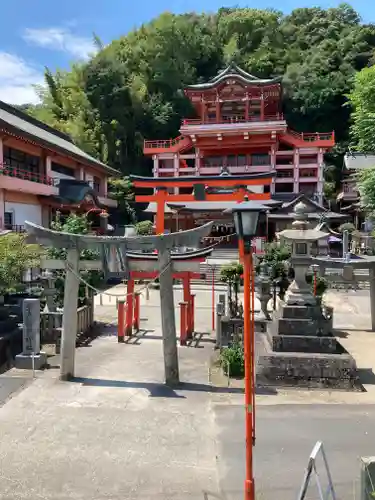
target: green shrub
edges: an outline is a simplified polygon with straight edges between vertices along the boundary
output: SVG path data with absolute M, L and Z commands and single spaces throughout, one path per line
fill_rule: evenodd
M 346 223 L 341 224 L 338 229 L 339 232 L 342 233 L 347 230 L 349 234 L 354 233 L 356 230 L 356 228 L 354 224 L 350 222 L 346 222 Z
M 287 273 L 288 267 L 288 261 L 291 256 L 291 249 L 289 245 L 281 244 L 278 242 L 273 242 L 265 244 L 265 252 L 261 260 L 267 264 L 269 275 L 272 279 L 276 279 L 282 277 Z M 260 268 L 258 265 L 255 272 L 259 273 Z
M 232 262 L 232 263 L 222 266 L 220 273 L 220 280 L 225 283 L 228 283 L 239 282 L 242 274 L 243 274 L 243 266 L 241 263 L 237 262 Z
M 243 377 L 244 375 L 245 364 L 244 363 L 244 355 L 243 346 L 239 343 L 235 343 L 221 351 L 219 361 L 220 361 L 220 365 L 223 369 L 224 373 L 228 376 L 233 377 Z
M 328 284 L 326 279 L 320 276 L 317 276 L 316 281 L 317 279 L 316 287 L 317 297 L 321 297 L 327 289 L 328 288 Z M 307 274 L 306 279 L 307 283 L 311 284 L 312 288 L 314 288 L 314 283 L 313 274 Z
M 148 220 L 143 220 L 145 221 L 138 222 L 135 226 L 137 235 L 147 235 L 152 234 L 153 223 L 152 222 Z

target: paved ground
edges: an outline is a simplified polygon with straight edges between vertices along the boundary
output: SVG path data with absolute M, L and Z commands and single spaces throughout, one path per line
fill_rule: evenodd
M 257 440 L 255 450 L 255 470 L 257 498 L 266 499 L 290 500 L 296 498 L 303 479 L 304 469 L 313 446 L 317 440 L 323 440 L 337 496 L 341 500 L 359 498 L 360 456 L 374 456 L 375 430 L 375 405 L 281 405 L 257 406 Z M 225 500 L 242 500 L 244 449 L 243 442 L 244 414 L 242 406 L 228 405 L 215 405 L 214 409 L 219 443 L 219 471 L 220 483 L 225 492 Z M 324 487 L 328 484 L 323 465 L 320 459 L 317 466 Z M 317 489 L 313 479 L 307 499 L 319 499 Z
M 207 334 L 193 347 L 178 348 L 183 385 L 176 391 L 164 387 L 158 292 L 152 292 L 150 301 L 142 300 L 142 316 L 149 319 L 142 323 L 147 332 L 127 344 L 117 344 L 114 327 L 109 325 L 115 322 L 115 301 L 97 308 L 98 319 L 110 323 L 101 336 L 89 346 L 77 350 L 77 379 L 73 382 L 59 382 L 57 369 L 48 370 L 32 381 L 30 372 L 11 371 L 6 376 L 17 389 L 28 381 L 27 389 L 17 392 L 0 409 L 0 500 L 58 500 L 177 499 L 237 500 L 243 498 L 244 447 L 243 396 L 239 383 L 232 382 L 231 387 L 211 387 L 209 380 L 209 361 L 212 354 L 210 300 L 210 290 L 197 290 L 197 329 Z M 271 391 L 257 395 L 257 442 L 255 450 L 258 498 L 291 499 L 297 496 L 310 451 L 318 438 L 324 441 L 339 499 L 358 498 L 359 456 L 375 454 L 375 385 L 368 383 L 365 393 L 310 391 Z M 335 294 L 328 298 L 336 307 L 336 326 L 365 328 L 340 334 L 348 349 L 357 349 L 357 363 L 371 370 L 374 364 L 375 334 L 364 331 L 369 325 L 366 297 Z M 0 399 L 9 397 L 9 383 L 0 375 Z

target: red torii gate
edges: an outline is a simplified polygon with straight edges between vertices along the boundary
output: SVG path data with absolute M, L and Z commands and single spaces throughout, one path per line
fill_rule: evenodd
M 140 279 L 144 280 L 147 279 L 153 280 L 158 277 L 160 271 L 154 269 L 158 258 L 157 254 L 148 254 L 132 252 L 127 252 L 128 263 L 130 269 L 129 278 L 127 282 L 127 288 L 125 306 L 126 308 L 124 326 L 122 330 L 122 318 L 119 322 L 119 337 L 128 336 L 132 336 L 133 326 L 139 326 L 140 310 L 139 297 L 135 293 L 135 280 Z M 172 275 L 174 279 L 180 279 L 183 283 L 183 301 L 186 305 L 187 318 L 186 325 L 186 335 L 191 336 L 194 331 L 194 296 L 191 292 L 190 279 L 200 279 L 199 264 L 205 261 L 206 257 L 211 254 L 214 246 L 211 246 L 197 250 L 183 253 L 172 253 L 171 257 L 173 268 Z
M 254 185 L 270 185 L 275 172 L 267 173 L 256 173 L 245 175 L 192 176 L 166 177 L 158 177 L 150 178 L 130 175 L 130 178 L 135 188 L 152 188 L 155 193 L 148 195 L 136 195 L 135 201 L 145 203 L 155 202 L 157 206 L 156 219 L 156 234 L 163 234 L 165 229 L 164 220 L 165 204 L 170 203 L 200 201 L 222 202 L 223 201 L 236 201 L 241 203 L 244 199 L 262 201 L 269 200 L 271 197 L 270 193 L 254 193 L 248 190 L 248 187 Z M 168 193 L 168 188 L 193 188 L 193 194 L 172 194 Z

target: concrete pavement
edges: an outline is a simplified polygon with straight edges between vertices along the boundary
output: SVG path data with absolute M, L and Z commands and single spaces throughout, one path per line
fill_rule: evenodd
M 26 383 L 26 389 L 13 395 L 0 410 L 0 500 L 64 500 L 171 499 L 242 500 L 244 475 L 244 417 L 242 383 L 234 381 L 227 388 L 225 379 L 211 379 L 214 387 L 210 385 L 208 371 L 213 345 L 211 341 L 210 290 L 195 290 L 197 311 L 196 325 L 204 337 L 192 347 L 178 347 L 182 385 L 176 391 L 163 386 L 163 368 L 158 291 L 151 292 L 150 302 L 142 299 L 141 317 L 148 320 L 141 323 L 146 330 L 126 344 L 117 344 L 115 299 L 103 306 L 97 306 L 97 319 L 107 323 L 100 337 L 89 346 L 77 349 L 77 378 L 72 382 L 59 382 L 56 368 L 40 373 L 33 382 L 30 373 L 13 370 L 5 376 L 10 379 L 19 378 L 14 384 L 16 388 Z M 369 384 L 365 393 L 292 390 L 261 392 L 257 395 L 257 441 L 255 452 L 257 499 L 277 498 L 282 500 L 296 498 L 310 451 L 318 439 L 323 439 L 339 499 L 347 500 L 358 496 L 359 456 L 375 454 L 375 385 Z M 364 327 L 368 318 L 364 303 L 358 306 L 358 296 L 351 297 L 334 294 L 330 300 L 336 301 L 335 320 L 344 327 L 351 326 L 340 313 L 341 307 L 355 325 L 359 315 Z M 359 346 L 357 332 L 346 331 L 340 335 L 358 349 L 358 362 L 370 367 L 375 347 L 371 335 Z
M 212 409 L 212 398 L 221 399 L 221 393 L 211 395 L 207 380 L 209 350 L 204 348 L 179 348 L 182 379 L 186 382 L 178 391 L 168 389 L 163 384 L 163 366 L 160 340 L 144 338 L 133 344 L 117 344 L 117 340 L 108 329 L 108 335 L 95 340 L 91 346 L 77 349 L 77 379 L 72 382 L 59 382 L 56 370 L 50 370 L 41 375 L 25 390 L 7 402 L 0 411 L 1 438 L 0 443 L 0 496 L 1 500 L 62 499 L 157 499 L 204 499 L 218 493 L 215 434 Z

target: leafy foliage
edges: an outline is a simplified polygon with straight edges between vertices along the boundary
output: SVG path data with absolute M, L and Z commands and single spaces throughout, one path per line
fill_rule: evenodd
M 338 142 L 334 152 L 327 157 L 336 170 L 335 183 L 339 177 L 342 165 L 342 155 L 349 141 L 350 106 L 343 106 L 347 101 L 346 94 L 354 107 L 353 138 L 360 149 L 370 147 L 375 98 L 371 93 L 374 68 L 365 69 L 360 75 L 355 74 L 372 63 L 375 46 L 375 25 L 361 23 L 358 14 L 345 2 L 336 8 L 299 8 L 286 15 L 274 10 L 243 8 L 222 8 L 215 14 L 202 14 L 190 13 L 178 15 L 166 13 L 106 46 L 95 35 L 95 42 L 98 52 L 85 63 L 74 64 L 70 71 L 45 72 L 46 88 L 39 90 L 43 105 L 27 106 L 30 113 L 63 131 L 69 133 L 77 144 L 89 153 L 119 169 L 126 175 L 133 173 L 151 174 L 151 162 L 142 157 L 142 142 L 144 138 L 169 138 L 177 135 L 181 118 L 193 116 L 192 107 L 181 91 L 185 85 L 205 81 L 212 77 L 232 59 L 246 70 L 260 77 L 282 76 L 284 85 L 284 109 L 288 122 L 298 131 L 335 131 Z
M 136 220 L 136 216 L 135 211 L 131 204 L 134 200 L 134 194 L 131 182 L 128 177 L 124 177 L 120 178 L 110 178 L 108 182 L 108 191 L 110 195 L 113 199 L 117 200 L 118 204 L 118 210 L 125 219 L 125 223 L 134 223 Z
M 63 221 L 58 215 L 51 225 L 51 228 L 57 231 L 61 231 L 74 234 L 88 234 L 90 231 L 90 224 L 86 215 L 81 215 L 71 214 Z M 93 287 L 98 287 L 103 279 L 103 273 L 99 271 L 94 271 L 84 270 L 79 272 L 83 279 Z M 65 279 L 65 271 L 55 271 L 54 274 L 56 280 L 55 284 L 57 292 L 57 302 L 61 307 L 63 304 L 64 289 Z M 80 260 L 93 260 L 100 259 L 100 256 L 98 252 L 86 249 L 81 251 L 80 256 Z M 49 257 L 55 259 L 66 259 L 66 250 L 49 248 L 48 253 Z M 86 293 L 86 286 L 80 281 L 79 290 L 79 305 L 84 304 Z
M 236 342 L 221 351 L 219 360 L 224 372 L 227 376 L 234 377 L 243 377 L 245 368 L 244 357 L 244 352 L 242 344 L 238 342 Z
M 239 282 L 241 277 L 243 273 L 243 266 L 241 263 L 237 262 L 232 262 L 232 263 L 222 266 L 220 272 L 220 280 L 225 283 L 232 283 Z
M 148 220 L 143 220 L 145 221 L 138 222 L 135 227 L 136 227 L 136 233 L 139 235 L 148 235 L 152 233 L 153 224 L 152 222 Z
M 13 233 L 8 234 L 0 237 L 0 294 L 14 290 L 21 284 L 24 272 L 30 268 L 38 267 L 43 251 L 38 245 L 27 244 L 26 239 L 26 235 Z
M 351 92 L 348 96 L 353 109 L 352 117 L 353 123 L 351 127 L 351 133 L 356 149 L 363 152 L 371 152 L 375 151 L 375 136 L 374 132 L 375 126 L 375 66 L 369 68 L 365 68 L 360 72 L 356 74 L 354 81 L 354 86 Z
M 265 252 L 262 259 L 267 265 L 269 272 L 270 277 L 274 279 L 285 276 L 288 269 L 288 262 L 291 256 L 291 248 L 287 245 L 281 244 L 278 242 L 272 242 L 265 245 Z
M 342 233 L 345 231 L 348 231 L 349 234 L 355 232 L 356 230 L 356 228 L 354 224 L 350 222 L 346 222 L 346 223 L 341 224 L 338 229 L 339 232 Z
M 357 179 L 357 187 L 359 191 L 360 195 L 360 201 L 363 208 L 370 216 L 374 217 L 375 213 L 375 166 L 374 168 L 361 170 L 358 174 Z

